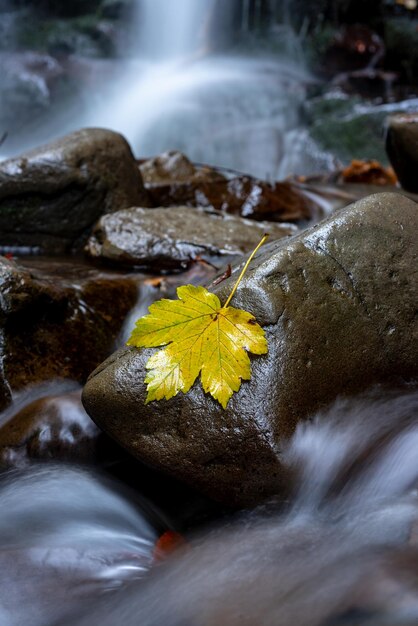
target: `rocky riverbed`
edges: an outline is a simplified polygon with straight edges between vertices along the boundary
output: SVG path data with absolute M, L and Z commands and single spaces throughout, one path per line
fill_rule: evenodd
M 378 453 L 416 424 L 415 391 L 418 377 L 417 258 L 418 205 L 407 173 L 417 166 L 415 117 L 400 116 L 390 122 L 389 154 L 404 191 L 392 174 L 374 164 L 362 163 L 319 180 L 297 178 L 275 183 L 195 164 L 176 151 L 137 161 L 123 136 L 105 129 L 84 129 L 0 164 L 0 365 L 0 501 L 10 508 L 9 530 L 1 535 L 0 562 L 14 543 L 10 524 L 31 524 L 31 510 L 42 530 L 41 546 L 34 534 L 27 545 L 40 557 L 33 560 L 24 544 L 16 544 L 15 590 L 19 590 L 19 567 L 43 576 L 33 592 L 36 609 L 31 626 L 63 623 L 74 610 L 96 610 L 97 597 L 142 576 L 154 564 L 157 536 L 165 537 L 159 548 L 164 556 L 180 542 L 174 531 L 183 533 L 201 569 L 215 576 L 211 550 L 222 564 L 224 544 L 235 545 L 237 528 L 217 542 L 216 537 L 193 552 L 193 532 L 211 522 L 229 524 L 236 511 L 268 503 L 278 512 L 286 501 L 303 502 L 294 496 L 305 461 L 295 465 L 288 443 L 297 457 L 297 437 L 316 415 L 337 413 L 343 429 L 357 423 L 348 440 L 358 443 L 359 451 L 341 450 L 341 463 L 323 490 L 351 484 L 367 456 Z M 233 300 L 233 305 L 251 312 L 266 332 L 269 354 L 251 357 L 252 376 L 233 397 L 225 410 L 196 383 L 188 393 L 145 405 L 145 364 L 152 351 L 124 346 L 134 323 L 156 299 L 175 297 L 176 287 L 183 284 L 206 285 L 224 303 L 244 262 L 265 231 L 271 240 L 257 253 Z M 189 615 L 191 624 L 240 623 L 226 600 L 201 621 Z M 75 591 L 49 609 L 44 590 L 58 585 L 51 575 L 55 558 L 62 584 Z M 263 524 L 246 537 L 253 562 L 262 538 L 277 542 L 278 529 Z M 94 516 L 101 516 L 109 529 L 110 557 L 103 537 L 89 552 L 79 546 L 95 533 Z M 335 449 L 331 438 L 316 461 L 319 485 Z M 51 518 L 56 549 L 67 548 L 44 566 L 42 551 L 48 544 Z M 417 477 L 394 479 L 393 497 L 401 501 Z M 7 626 L 29 624 L 25 612 L 13 621 L 13 596 L 4 603 Z M 152 606 L 159 574 L 156 567 L 142 597 Z M 139 520 L 137 494 L 146 495 L 155 510 Z M 172 595 L 176 558 L 161 577 L 163 587 Z M 178 624 L 162 610 L 156 623 L 146 608 L 143 624 Z M 395 541 L 407 540 L 417 514 L 413 509 Z M 26 512 L 14 515 L 13 483 L 25 502 Z M 191 578 L 187 549 L 178 565 L 183 582 Z M 120 624 L 107 605 L 94 623 Z M 81 512 L 63 523 L 77 492 L 82 500 Z M 264 625 L 278 610 L 269 594 Z M 90 581 L 91 589 L 81 597 L 76 589 L 80 579 Z M 385 612 L 380 591 L 375 593 L 372 610 Z M 394 470 L 382 462 L 378 471 L 390 481 Z M 365 499 L 360 524 L 366 524 L 371 498 Z M 118 595 L 122 605 L 136 606 L 128 592 Z M 324 620 L 334 614 L 335 607 L 318 611 Z M 343 594 L 348 609 L 355 603 L 346 589 Z M 243 594 L 242 570 L 234 575 Z M 315 454 L 315 446 L 310 439 L 305 455 Z M 73 533 L 86 520 L 86 535 Z M 303 534 L 306 548 L 318 540 Z M 42 492 L 44 516 L 35 495 Z M 112 519 L 113 507 L 120 508 L 120 519 Z M 358 559 L 363 545 L 356 534 Z M 76 553 L 78 566 L 68 575 Z M 144 540 L 141 556 L 135 543 Z M 227 550 L 225 558 L 240 558 Z M 258 624 L 254 615 L 247 624 Z

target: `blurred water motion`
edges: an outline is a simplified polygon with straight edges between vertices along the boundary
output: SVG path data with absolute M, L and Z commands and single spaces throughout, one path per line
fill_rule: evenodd
M 216 53 L 216 41 L 220 38 L 232 45 L 234 34 L 230 28 L 235 2 L 218 3 L 213 0 L 180 0 L 174 4 L 168 0 L 137 0 L 136 42 L 134 52 L 138 60 L 127 64 L 124 75 L 113 83 L 105 104 L 91 113 L 86 123 L 111 127 L 127 136 L 138 154 L 151 155 L 173 148 L 185 151 L 192 160 L 212 163 L 245 171 L 264 177 L 276 177 L 290 172 L 283 171 L 284 155 L 290 161 L 291 144 L 285 142 L 289 132 L 300 126 L 299 107 L 304 100 L 306 85 L 311 79 L 302 64 L 295 37 L 290 28 L 281 33 L 282 40 L 290 40 L 288 58 L 274 59 L 262 55 L 257 58 Z
M 169 149 L 183 150 L 193 160 L 233 168 L 265 178 L 279 178 L 296 170 L 305 174 L 317 169 L 322 157 L 302 131 L 300 108 L 305 98 L 307 85 L 313 81 L 304 66 L 301 42 L 286 23 L 274 34 L 275 46 L 282 52 L 271 54 L 258 50 L 259 44 L 248 52 L 236 48 L 236 11 L 239 3 L 232 0 L 222 2 L 211 0 L 135 0 L 135 8 L 130 27 L 131 32 L 118 59 L 86 59 L 76 54 L 60 60 L 61 71 L 75 82 L 74 94 L 48 110 L 46 115 L 22 121 L 21 130 L 9 134 L 0 149 L 1 155 L 8 156 L 76 129 L 83 126 L 106 127 L 124 133 L 139 157 L 150 156 Z M 15 53 L 15 63 L 23 63 L 20 55 Z
M 29 471 L 4 473 L 0 482 L 0 623 L 5 626 L 84 626 L 97 623 L 103 626 L 178 626 L 297 625 L 304 626 L 409 624 L 418 621 L 418 499 L 416 489 L 418 474 L 418 391 L 389 392 L 379 388 L 365 397 L 339 400 L 329 409 L 300 425 L 281 455 L 295 481 L 287 501 L 272 501 L 254 511 L 246 512 L 193 539 L 145 576 L 152 563 L 158 520 L 142 502 L 121 491 L 120 484 L 111 483 L 86 469 L 57 465 L 32 466 Z
M 330 411 L 299 427 L 283 456 L 296 475 L 294 494 L 281 514 L 274 503 L 242 516 L 240 520 L 195 541 L 167 563 L 153 571 L 147 579 L 104 600 L 102 606 L 88 612 L 86 617 L 71 617 L 67 625 L 137 626 L 216 626 L 284 626 L 397 625 L 418 623 L 418 553 L 416 535 L 418 512 L 418 499 L 415 489 L 418 476 L 418 392 L 388 394 L 380 390 L 370 396 L 354 400 L 339 401 Z
M 33 466 L 27 471 L 12 471 L 2 475 L 0 481 L 0 622 L 1 626 L 46 626 L 55 622 L 60 623 L 69 612 L 100 596 L 144 575 L 150 566 L 157 533 L 153 525 L 151 512 L 145 503 L 128 496 L 123 487 L 85 469 L 54 465 Z

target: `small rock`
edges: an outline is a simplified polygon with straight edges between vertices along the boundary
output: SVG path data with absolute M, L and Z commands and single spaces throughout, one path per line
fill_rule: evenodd
M 90 372 L 110 353 L 127 314 L 137 300 L 137 284 L 134 278 L 112 274 L 72 263 L 47 263 L 46 270 L 34 261 L 27 261 L 32 267 L 23 267 L 0 257 L 0 410 L 10 402 L 10 390 L 17 391 L 29 385 L 56 378 L 66 378 L 83 383 Z
M 145 208 L 131 208 L 104 216 L 99 220 L 89 241 L 86 250 L 91 256 L 123 265 L 146 267 L 150 269 L 173 269 L 186 268 L 194 259 L 242 255 L 252 250 L 267 231 L 273 239 L 285 237 L 295 233 L 297 229 L 292 225 L 281 225 L 252 221 L 207 210 L 201 210 L 185 207 L 151 209 Z
M 183 153 L 176 151 L 169 151 L 150 159 L 142 162 L 139 168 L 141 172 L 144 183 L 147 188 L 151 188 L 155 186 L 179 183 L 183 183 L 203 181 L 218 180 L 225 180 L 225 178 L 217 171 L 208 167 L 196 167 Z
M 142 461 L 191 484 L 215 499 L 233 505 L 254 504 L 283 489 L 287 479 L 280 460 L 282 441 L 290 436 L 298 422 L 334 400 L 337 396 L 357 393 L 376 383 L 399 377 L 408 380 L 418 377 L 418 331 L 416 309 L 418 295 L 416 283 L 418 204 L 398 194 L 384 193 L 370 196 L 336 213 L 316 226 L 295 237 L 271 243 L 257 256 L 234 297 L 233 305 L 251 312 L 265 329 L 269 347 L 268 355 L 252 358 L 252 380 L 243 383 L 224 411 L 197 383 L 186 395 L 180 394 L 168 401 L 146 404 L 145 365 L 153 350 L 124 349 L 116 353 L 92 374 L 83 392 L 83 405 L 96 423 Z M 232 276 L 214 289 L 222 301 L 229 295 L 238 267 Z
M 0 465 L 5 468 L 20 467 L 25 465 L 32 459 L 62 459 L 86 461 L 90 461 L 94 459 L 97 441 L 100 431 L 85 412 L 81 403 L 81 391 L 75 391 L 70 393 L 54 396 L 43 397 L 29 403 L 7 420 L 0 428 Z
M 307 196 L 300 192 L 296 186 L 288 182 L 275 183 L 271 184 L 248 176 L 243 176 L 227 180 L 200 181 L 196 180 L 190 182 L 153 185 L 147 188 L 154 203 L 161 206 L 184 205 L 194 207 L 204 207 L 226 212 L 256 220 L 265 220 L 281 222 L 298 221 L 305 221 L 317 216 L 320 208 Z
M 68 135 L 56 141 L 12 159 L 0 162 L 0 248 L 29 248 L 37 252 L 61 253 L 80 246 L 80 242 L 101 214 L 137 204 L 148 205 L 141 177 L 129 146 L 121 135 L 104 129 L 84 129 Z

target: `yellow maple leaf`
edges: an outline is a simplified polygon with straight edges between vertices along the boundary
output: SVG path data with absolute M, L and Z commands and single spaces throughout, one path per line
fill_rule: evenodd
M 265 235 L 246 263 L 226 303 L 222 306 L 218 297 L 204 288 L 191 285 L 180 286 L 177 290 L 178 300 L 161 299 L 149 306 L 149 314 L 139 319 L 128 341 L 128 345 L 145 348 L 167 346 L 150 357 L 146 365 L 147 373 L 145 380 L 148 392 L 146 403 L 154 400 L 169 399 L 181 391 L 186 394 L 200 375 L 204 391 L 210 393 L 225 409 L 233 393 L 239 390 L 242 380 L 249 380 L 251 376 L 251 368 L 248 352 L 261 355 L 267 353 L 268 349 L 264 331 L 258 324 L 251 313 L 229 306 L 237 287 L 254 255 L 265 240 Z

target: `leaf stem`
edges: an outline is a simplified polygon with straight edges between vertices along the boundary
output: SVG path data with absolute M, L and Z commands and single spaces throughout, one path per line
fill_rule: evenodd
M 253 251 L 248 259 L 245 264 L 227 300 L 221 309 L 226 309 L 235 294 L 236 291 L 251 262 L 257 252 L 260 248 L 265 242 L 269 236 L 269 234 L 265 233 L 261 240 Z

